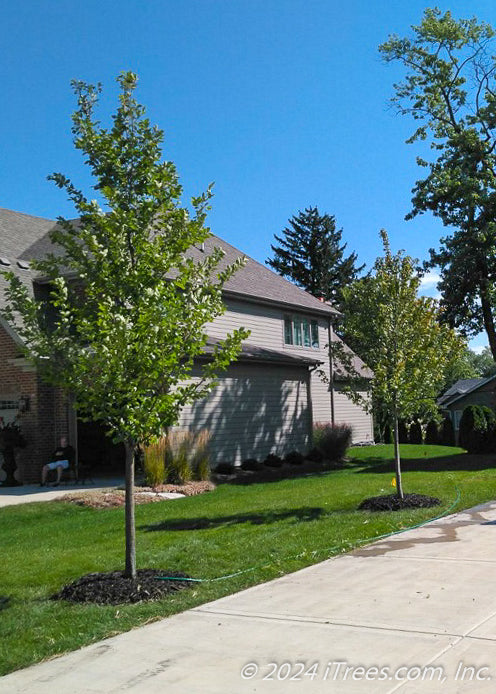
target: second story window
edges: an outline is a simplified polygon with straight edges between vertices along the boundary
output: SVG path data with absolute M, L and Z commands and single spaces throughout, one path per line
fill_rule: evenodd
M 317 349 L 319 348 L 319 344 L 318 321 L 305 318 L 298 316 L 292 316 L 286 315 L 284 318 L 284 340 L 285 344 Z

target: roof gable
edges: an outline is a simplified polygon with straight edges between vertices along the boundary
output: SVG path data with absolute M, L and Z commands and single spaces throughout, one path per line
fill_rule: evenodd
M 463 379 L 454 384 L 454 387 L 463 380 L 476 382 L 461 391 L 459 390 L 448 396 L 448 390 L 444 395 L 439 398 L 438 403 L 443 407 L 447 407 L 457 401 L 462 399 L 496 379 L 496 374 L 495 374 L 487 378 L 469 379 Z

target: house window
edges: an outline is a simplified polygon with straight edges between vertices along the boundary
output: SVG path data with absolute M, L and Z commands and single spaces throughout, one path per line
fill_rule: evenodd
M 284 319 L 284 338 L 285 344 L 293 345 L 293 337 L 292 320 L 290 317 L 286 316 Z
M 316 349 L 320 348 L 319 347 L 319 337 L 318 324 L 317 320 L 312 320 L 311 323 L 311 335 L 312 347 Z
M 294 316 L 293 321 L 293 326 L 294 344 L 298 346 L 303 346 L 302 337 L 302 322 L 300 318 Z
M 284 340 L 285 344 L 317 349 L 319 348 L 318 320 L 310 320 L 297 316 L 284 316 Z

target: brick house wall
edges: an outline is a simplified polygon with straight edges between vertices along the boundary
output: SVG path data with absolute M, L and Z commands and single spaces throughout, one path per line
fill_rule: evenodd
M 21 398 L 29 400 L 29 409 L 25 412 L 15 412 L 18 417 L 18 421 L 27 444 L 26 448 L 17 450 L 17 469 L 15 475 L 18 480 L 24 483 L 39 483 L 42 465 L 49 460 L 52 453 L 56 447 L 60 436 L 70 434 L 70 405 L 62 392 L 44 383 L 39 377 L 35 370 L 23 357 L 19 346 L 7 331 L 0 325 L 0 401 L 12 401 L 19 402 Z M 0 482 L 6 476 L 0 466 Z M 0 453 L 0 465 L 3 461 Z

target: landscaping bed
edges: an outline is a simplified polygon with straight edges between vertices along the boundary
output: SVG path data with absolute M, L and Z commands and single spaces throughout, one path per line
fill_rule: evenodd
M 156 569 L 138 570 L 136 580 L 124 577 L 122 571 L 117 571 L 105 573 L 91 573 L 71 583 L 58 592 L 51 596 L 51 600 L 63 600 L 78 603 L 93 603 L 109 605 L 115 605 L 125 603 L 136 603 L 160 598 L 182 589 L 191 587 L 194 583 L 181 579 L 188 578 L 185 574 Z M 161 580 L 157 577 L 168 577 L 176 580 Z
M 385 511 L 395 511 L 412 508 L 428 508 L 440 505 L 441 503 L 440 499 L 432 497 L 426 495 L 410 493 L 411 494 L 405 494 L 403 498 L 399 497 L 397 494 L 393 494 L 373 497 L 366 499 L 358 506 L 359 510 L 376 511 L 376 512 Z
M 167 498 L 164 494 L 175 494 L 183 496 L 195 496 L 206 492 L 213 491 L 215 487 L 214 483 L 202 481 L 203 482 L 191 482 L 181 485 L 164 484 L 153 488 L 149 487 L 136 487 L 134 495 L 135 504 L 139 505 L 159 502 L 163 501 Z M 121 489 L 114 489 L 102 491 L 82 491 L 70 493 L 63 496 L 59 500 L 86 507 L 93 508 L 116 508 L 123 507 L 125 502 L 125 492 Z

